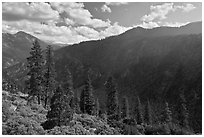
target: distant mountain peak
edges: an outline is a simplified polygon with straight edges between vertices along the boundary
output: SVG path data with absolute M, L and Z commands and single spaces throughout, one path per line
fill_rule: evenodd
M 23 31 L 19 31 L 15 34 L 13 35 L 18 36 L 28 36 L 32 38 L 36 38 L 30 34 Z

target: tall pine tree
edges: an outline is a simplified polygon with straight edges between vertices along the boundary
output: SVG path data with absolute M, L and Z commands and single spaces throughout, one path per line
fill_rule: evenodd
M 43 73 L 43 60 L 42 51 L 39 43 L 37 39 L 36 39 L 33 44 L 33 46 L 30 53 L 31 56 L 27 58 L 28 66 L 27 66 L 29 71 L 28 74 L 27 74 L 29 78 L 27 82 L 27 88 L 28 90 L 29 98 L 31 97 L 33 100 L 36 96 L 39 104 L 41 103 L 41 99 L 42 95 L 44 78 Z
M 142 110 L 142 106 L 140 100 L 139 96 L 138 98 L 137 96 L 136 110 L 136 120 L 138 124 L 142 124 L 143 122 L 143 117 Z
M 88 75 L 88 78 L 85 84 L 85 86 L 81 93 L 80 100 L 80 108 L 82 113 L 86 113 L 90 115 L 94 115 L 95 102 L 94 99 L 93 92 L 93 88 L 91 84 L 91 81 Z
M 147 101 L 147 103 L 145 107 L 145 110 L 144 121 L 146 124 L 151 125 L 152 123 L 152 118 L 151 111 L 151 107 L 149 101 Z
M 69 69 L 67 67 L 66 69 L 62 85 L 63 85 L 64 91 L 65 89 L 65 94 L 70 97 L 70 105 L 72 109 L 75 109 L 75 102 L 74 97 L 73 84 L 72 75 Z
M 98 98 L 97 98 L 95 102 L 95 115 L 98 116 L 99 116 L 100 106 Z
M 53 95 L 54 94 L 56 81 L 55 80 L 56 74 L 55 70 L 55 66 L 53 56 L 53 50 L 52 46 L 48 45 L 46 52 L 46 58 L 45 73 L 45 91 L 44 96 L 45 100 L 43 101 L 45 101 L 44 106 L 46 109 L 47 105 L 50 105 L 50 100 Z
M 117 116 L 119 103 L 118 100 L 118 93 L 116 87 L 116 85 L 114 81 L 113 77 L 109 77 L 105 84 L 107 96 L 107 105 L 106 103 L 107 109 L 107 115 L 110 116 Z
M 179 122 L 180 120 L 180 125 L 183 127 L 188 129 L 189 127 L 189 121 L 188 123 L 189 116 L 187 108 L 186 101 L 184 94 L 184 92 L 182 89 L 180 93 L 180 98 L 178 112 L 179 115 L 178 116 Z
M 172 123 L 172 113 L 169 107 L 169 106 L 168 102 L 165 102 L 165 108 L 163 114 L 162 121 L 165 123 Z
M 122 102 L 122 107 L 121 108 L 122 112 L 121 117 L 124 118 L 129 118 L 129 105 L 128 98 L 127 97 L 123 97 Z

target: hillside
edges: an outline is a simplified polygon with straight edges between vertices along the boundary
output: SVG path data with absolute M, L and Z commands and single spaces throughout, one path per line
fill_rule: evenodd
M 29 34 L 22 31 L 20 31 L 15 34 L 3 33 L 2 34 L 2 66 L 3 68 L 7 68 L 8 67 L 16 64 L 23 61 L 24 60 L 29 56 L 30 49 L 32 46 L 33 42 L 36 38 L 36 37 L 33 36 Z M 46 48 L 48 44 L 41 40 L 37 38 L 39 42 L 43 50 L 46 49 Z M 53 46 L 55 50 L 56 49 L 60 48 L 60 46 L 56 44 Z

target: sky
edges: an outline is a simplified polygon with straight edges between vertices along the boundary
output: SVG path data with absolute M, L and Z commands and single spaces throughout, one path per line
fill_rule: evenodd
M 40 2 L 36 3 L 28 2 L 30 3 L 22 2 L 3 2 L 2 5 L 2 33 L 9 33 L 14 34 L 19 31 L 23 31 L 37 37 L 38 38 L 47 42 L 56 43 L 71 44 L 78 43 L 84 41 L 103 39 L 110 36 L 117 35 L 121 34 L 128 30 L 138 26 L 151 29 L 152 28 L 162 26 L 178 27 L 189 23 L 202 20 L 202 2 L 188 2 L 184 3 L 178 2 L 108 2 Z

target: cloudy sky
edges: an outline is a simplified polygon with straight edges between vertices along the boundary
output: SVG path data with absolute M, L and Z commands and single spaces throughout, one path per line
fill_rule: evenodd
M 102 39 L 109 36 L 116 35 L 120 34 L 134 27 L 140 26 L 146 28 L 150 28 L 162 26 L 179 26 L 184 25 L 190 22 L 201 21 L 202 19 L 202 3 L 152 3 L 148 2 L 144 3 L 134 2 L 129 3 L 123 2 L 101 2 L 93 3 L 89 2 L 71 3 L 31 3 L 19 2 L 17 3 L 11 2 L 7 3 L 2 3 L 2 31 L 7 33 L 11 33 L 13 34 L 19 31 L 24 31 L 41 39 L 48 42 L 59 43 L 64 43 L 71 44 L 89 40 Z

